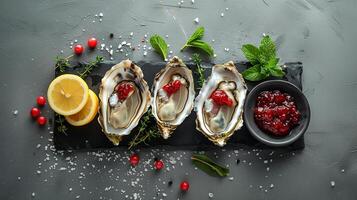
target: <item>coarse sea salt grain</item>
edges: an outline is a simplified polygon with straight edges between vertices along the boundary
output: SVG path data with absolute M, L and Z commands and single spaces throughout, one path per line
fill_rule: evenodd
M 197 16 L 194 20 L 194 21 L 197 25 L 199 22 L 199 18 Z
M 331 187 L 335 187 L 335 181 L 330 181 L 330 183 Z

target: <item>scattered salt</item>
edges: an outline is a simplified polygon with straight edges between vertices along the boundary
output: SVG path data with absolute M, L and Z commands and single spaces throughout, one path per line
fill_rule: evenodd
M 335 181 L 330 181 L 330 183 L 331 187 L 335 187 Z
M 199 18 L 197 16 L 194 20 L 194 21 L 197 25 L 199 22 Z

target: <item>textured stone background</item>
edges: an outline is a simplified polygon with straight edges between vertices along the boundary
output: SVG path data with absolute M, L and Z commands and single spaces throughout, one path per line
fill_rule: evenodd
M 357 78 L 355 45 L 357 1 L 351 0 L 242 0 L 232 1 L 196 0 L 195 5 L 186 0 L 180 9 L 177 1 L 117 0 L 59 0 L 3 0 L 0 4 L 0 41 L 1 70 L 0 74 L 1 106 L 0 124 L 1 130 L 0 199 L 126 199 L 157 199 L 208 199 L 208 193 L 213 193 L 215 199 L 357 199 L 357 137 L 356 133 L 357 107 Z M 131 31 L 135 34 L 132 39 L 125 39 L 137 45 L 145 34 L 157 33 L 168 36 L 167 40 L 173 52 L 186 60 L 190 59 L 188 53 L 178 53 L 179 49 L 188 36 L 197 26 L 192 20 L 197 17 L 206 29 L 206 41 L 216 40 L 213 44 L 217 56 L 212 62 L 219 63 L 229 60 L 243 60 L 240 48 L 243 43 L 258 43 L 262 33 L 269 33 L 277 43 L 279 56 L 283 62 L 300 61 L 304 62 L 304 92 L 308 98 L 312 111 L 312 119 L 305 138 L 306 147 L 303 151 L 284 153 L 272 150 L 263 150 L 246 147 L 236 150 L 215 150 L 207 153 L 218 156 L 217 160 L 230 166 L 232 178 L 212 178 L 195 169 L 190 163 L 190 151 L 170 151 L 162 149 L 140 151 L 142 164 L 133 170 L 127 165 L 127 157 L 131 153 L 123 149 L 70 152 L 57 152 L 52 150 L 51 131 L 46 128 L 40 130 L 29 116 L 29 110 L 35 103 L 35 97 L 45 93 L 53 75 L 53 59 L 63 50 L 65 56 L 71 54 L 70 42 L 77 40 L 83 43 L 90 35 L 105 39 L 104 43 L 116 46 L 124 39 L 107 40 L 110 32 L 128 38 Z M 159 57 L 150 50 L 145 58 L 141 48 L 129 56 L 136 61 L 160 61 Z M 161 156 L 167 165 L 165 170 L 157 174 L 151 170 L 153 156 Z M 184 179 L 190 180 L 191 190 L 183 196 L 178 189 L 179 182 Z M 95 15 L 101 12 L 105 15 L 101 23 Z M 113 57 L 115 61 L 119 61 L 120 56 L 116 53 Z M 167 186 L 168 180 L 173 180 L 173 186 Z M 97 51 L 105 56 L 109 59 L 108 53 Z M 51 115 L 47 107 L 44 115 Z M 331 181 L 335 181 L 335 187 L 331 187 Z M 12 113 L 18 109 L 18 116 Z M 237 157 L 241 162 L 236 164 Z

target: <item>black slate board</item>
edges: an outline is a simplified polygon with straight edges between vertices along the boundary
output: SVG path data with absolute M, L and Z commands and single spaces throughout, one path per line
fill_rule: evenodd
M 58 125 L 57 120 L 53 120 L 54 128 L 54 143 L 57 150 L 71 149 L 111 148 L 115 147 L 106 137 L 102 132 L 97 120 L 95 119 L 88 125 L 80 127 L 75 127 L 65 123 L 68 129 L 66 134 L 58 133 L 57 130 Z M 219 148 L 214 145 L 199 132 L 195 128 L 195 112 L 192 112 L 190 116 L 180 125 L 169 139 L 165 140 L 160 138 L 149 143 L 148 147 L 168 146 L 178 150 L 191 149 L 206 149 Z M 238 147 L 242 145 L 247 145 L 259 148 L 270 148 L 259 142 L 253 138 L 244 126 L 234 134 L 227 143 L 226 147 Z M 294 62 L 292 63 L 286 63 L 285 66 L 286 77 L 284 79 L 294 84 L 300 88 L 302 88 L 302 79 L 301 75 L 303 70 L 302 63 L 298 62 Z M 93 71 L 86 81 L 91 89 L 92 89 L 97 95 L 101 79 L 106 71 L 115 64 L 113 63 L 103 63 Z M 158 71 L 165 66 L 165 63 L 152 63 L 138 62 L 137 64 L 143 69 L 145 79 L 151 87 L 154 76 Z M 299 140 L 287 147 L 284 147 L 292 150 L 301 149 L 305 147 L 304 139 L 302 136 Z M 135 130 L 128 136 L 124 137 L 119 146 L 127 146 L 129 142 L 137 131 Z M 235 64 L 240 72 L 249 67 L 249 63 L 240 62 Z M 80 67 L 67 69 L 66 73 L 76 73 L 83 69 Z M 247 83 L 249 91 L 258 83 L 248 82 Z M 192 63 L 186 63 L 189 68 L 194 69 L 195 65 Z M 207 69 L 205 72 L 207 77 L 211 74 L 211 70 Z M 203 64 L 203 66 L 213 66 L 213 64 Z M 56 72 L 56 77 L 62 73 Z M 197 76 L 193 78 L 197 80 Z M 198 90 L 196 90 L 196 94 L 198 94 Z

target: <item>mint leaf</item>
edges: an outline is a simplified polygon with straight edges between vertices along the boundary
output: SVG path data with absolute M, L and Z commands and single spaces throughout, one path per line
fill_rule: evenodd
M 187 41 L 186 44 L 192 42 L 192 41 L 202 39 L 202 38 L 204 35 L 204 27 L 200 26 L 202 27 L 198 27 L 195 31 L 190 37 Z
M 211 46 L 207 43 L 201 40 L 195 40 L 194 42 L 193 40 L 189 46 L 191 47 L 198 48 L 202 50 L 208 54 L 208 55 L 213 56 L 214 52 Z
M 255 46 L 250 44 L 246 44 L 242 46 L 242 51 L 244 55 L 247 59 L 253 66 L 242 73 L 244 78 L 251 81 L 259 81 L 264 79 L 270 76 L 270 75 L 278 77 L 282 77 L 286 74 L 284 72 L 278 64 L 279 60 L 276 56 L 276 47 L 274 43 L 269 36 L 264 36 L 261 41 L 259 48 Z
M 153 48 L 162 56 L 164 60 L 166 60 L 168 49 L 167 44 L 164 39 L 160 36 L 156 34 L 154 35 L 150 38 L 150 43 Z
M 195 166 L 205 172 L 209 175 L 214 176 L 219 176 L 223 177 L 228 175 L 229 173 L 229 169 L 216 163 L 210 159 L 210 158 L 205 155 L 198 154 L 194 154 L 191 158 L 192 161 Z
M 184 46 L 181 49 L 182 52 L 186 47 L 190 47 L 197 48 L 201 49 L 208 54 L 208 55 L 213 56 L 214 54 L 213 48 L 207 43 L 201 40 L 203 38 L 204 34 L 204 28 L 202 27 L 198 27 L 196 30 L 190 37 L 186 42 Z
M 271 58 L 275 58 L 276 56 L 276 49 L 275 44 L 271 39 L 269 36 L 264 36 L 260 44 L 259 49 L 261 53 L 260 60 L 262 62 L 268 62 Z
M 274 68 L 278 63 L 279 62 L 279 58 L 276 58 L 274 57 L 270 59 L 266 65 L 268 68 Z
M 259 81 L 264 79 L 270 74 L 261 73 L 261 66 L 258 64 L 254 66 L 249 68 L 244 71 L 243 72 L 242 74 L 245 79 L 251 81 Z
M 255 64 L 259 62 L 259 58 L 260 52 L 258 48 L 251 44 L 247 44 L 242 46 L 242 50 L 244 55 L 250 63 L 254 65 Z
M 282 77 L 286 74 L 285 73 L 280 66 L 276 66 L 272 68 L 269 68 L 269 71 L 272 76 L 278 77 Z

